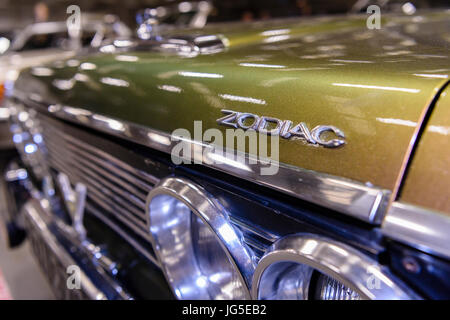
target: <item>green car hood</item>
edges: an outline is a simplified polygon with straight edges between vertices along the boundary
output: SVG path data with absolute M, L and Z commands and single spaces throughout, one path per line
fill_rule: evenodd
M 346 178 L 394 190 L 426 111 L 437 92 L 447 81 L 449 74 L 449 53 L 450 29 L 448 12 L 435 12 L 430 14 L 411 16 L 383 16 L 380 29 L 368 30 L 365 16 L 283 20 L 266 23 L 241 23 L 216 25 L 200 30 L 171 30 L 172 34 L 221 35 L 227 39 L 228 46 L 224 51 L 187 57 L 162 52 L 133 50 L 114 54 L 96 53 L 49 65 L 46 71 L 32 69 L 22 75 L 16 83 L 16 89 L 25 91 L 48 103 L 80 108 L 168 133 L 178 128 L 193 130 L 193 121 L 203 120 L 203 130 L 210 128 L 227 129 L 215 121 L 223 115 L 220 109 L 226 109 L 289 120 L 296 124 L 304 121 L 310 129 L 318 125 L 332 125 L 345 132 L 346 144 L 338 148 L 325 148 L 311 145 L 302 140 L 280 139 L 279 159 L 282 163 Z

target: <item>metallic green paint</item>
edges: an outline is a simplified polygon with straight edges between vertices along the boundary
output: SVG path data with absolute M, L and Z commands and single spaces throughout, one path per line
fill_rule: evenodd
M 413 159 L 400 197 L 401 201 L 432 209 L 450 214 L 450 200 L 449 196 L 450 184 L 450 89 L 447 87 L 445 91 L 440 95 L 431 117 L 428 122 Z
M 24 91 L 43 95 L 47 102 L 82 108 L 170 133 L 177 128 L 193 129 L 193 120 L 203 120 L 203 130 L 210 128 L 226 129 L 215 122 L 222 115 L 221 108 L 290 120 L 296 123 L 303 121 L 311 128 L 320 125 L 334 125 L 345 132 L 347 144 L 341 148 L 333 149 L 311 146 L 299 140 L 280 140 L 280 162 L 372 184 L 393 190 L 408 148 L 421 115 L 438 90 L 446 82 L 449 75 L 449 11 L 409 17 L 384 15 L 381 30 L 367 30 L 365 22 L 366 16 L 357 16 L 276 21 L 268 23 L 220 25 L 202 29 L 201 34 L 223 34 L 229 41 L 229 47 L 223 52 L 189 58 L 155 52 L 128 52 L 117 54 L 96 54 L 79 57 L 80 67 L 54 64 L 52 76 L 23 75 L 16 85 Z M 68 80 L 69 87 L 55 87 L 59 80 Z M 191 34 L 192 30 L 180 30 L 176 33 Z

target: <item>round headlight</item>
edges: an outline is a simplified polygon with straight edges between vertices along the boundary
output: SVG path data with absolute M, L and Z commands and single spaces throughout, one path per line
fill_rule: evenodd
M 201 188 L 184 179 L 176 178 L 169 178 L 164 180 L 154 189 L 150 192 L 147 203 L 149 228 L 153 242 L 154 250 L 160 262 L 166 277 L 178 299 L 246 299 L 250 298 L 247 284 L 254 269 L 253 257 L 252 253 L 243 243 L 240 235 L 230 223 L 224 209 Z
M 397 279 L 374 260 L 351 247 L 330 239 L 310 234 L 296 234 L 277 240 L 259 262 L 254 274 L 252 284 L 252 296 L 256 299 L 307 299 L 340 300 L 379 299 L 387 300 L 398 299 L 418 299 L 419 297 L 406 287 Z
M 356 291 L 351 289 L 335 279 L 324 274 L 320 274 L 318 280 L 315 292 L 314 293 L 314 298 L 317 300 L 360 300 L 360 296 Z

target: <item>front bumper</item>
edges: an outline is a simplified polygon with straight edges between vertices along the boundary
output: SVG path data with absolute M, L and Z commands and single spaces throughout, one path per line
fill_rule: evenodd
M 26 227 L 33 252 L 44 274 L 48 280 L 55 294 L 58 299 L 95 299 L 97 300 L 106 298 L 105 294 L 91 281 L 84 271 L 80 270 L 79 274 L 74 275 L 80 279 L 77 279 L 79 285 L 76 289 L 68 285 L 69 277 L 68 271 L 72 265 L 78 267 L 76 262 L 71 255 L 58 240 L 57 236 L 52 232 L 50 226 L 46 221 L 49 215 L 49 213 L 39 200 L 33 199 L 24 204 L 23 213 Z
M 88 224 L 86 237 L 81 237 L 68 222 L 61 218 L 59 210 L 54 198 L 48 199 L 39 191 L 35 188 L 27 171 L 21 168 L 10 169 L 15 166 L 10 165 L 5 177 L 19 176 L 22 178 L 9 181 L 1 188 L 10 195 L 6 201 L 18 210 L 10 210 L 0 220 L 0 226 L 5 227 L 13 225 L 25 231 L 31 245 L 32 251 L 57 299 L 68 299 L 72 300 L 87 299 L 129 300 L 134 299 L 171 299 L 171 295 L 160 269 L 140 255 L 119 236 L 102 221 L 97 219 L 90 211 L 86 211 L 85 220 Z M 11 238 L 11 227 L 3 232 Z

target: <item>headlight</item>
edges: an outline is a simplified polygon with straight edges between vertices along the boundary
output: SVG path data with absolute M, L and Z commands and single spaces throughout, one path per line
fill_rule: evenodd
M 320 274 L 318 280 L 317 285 L 314 292 L 314 299 L 319 300 L 360 300 L 360 296 L 356 291 L 351 289 L 335 279 L 331 277 L 327 276 L 323 274 Z
M 388 300 L 397 299 L 418 299 L 419 297 L 406 287 L 397 279 L 374 260 L 351 247 L 335 241 L 311 234 L 298 234 L 285 237 L 275 242 L 270 249 L 259 262 L 254 274 L 252 284 L 252 296 L 256 299 L 316 299 L 331 300 L 384 299 Z
M 147 201 L 149 230 L 153 241 L 153 247 L 167 279 L 178 299 L 247 299 L 251 297 L 247 285 L 254 270 L 253 255 L 243 244 L 240 236 L 230 223 L 224 209 L 201 188 L 186 180 L 177 178 L 169 178 L 164 180 L 154 189 L 150 193 Z

